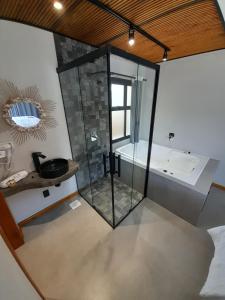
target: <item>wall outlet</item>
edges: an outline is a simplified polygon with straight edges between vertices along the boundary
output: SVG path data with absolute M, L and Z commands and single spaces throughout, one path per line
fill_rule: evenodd
M 50 194 L 49 190 L 44 190 L 43 193 L 43 195 L 45 198 L 49 196 Z
M 6 156 L 6 151 L 2 150 L 0 150 L 0 159 L 3 158 L 7 157 Z

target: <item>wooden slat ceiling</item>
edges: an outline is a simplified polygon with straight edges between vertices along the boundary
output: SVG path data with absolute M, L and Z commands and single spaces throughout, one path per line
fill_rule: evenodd
M 225 30 L 220 17 L 214 0 L 102 0 L 102 2 L 122 15 L 168 46 L 171 50 L 169 53 L 169 59 L 177 58 L 219 49 L 225 49 Z M 53 0 L 0 0 L 0 18 L 12 20 L 37 26 L 55 32 L 57 32 L 92 45 L 99 46 L 109 43 L 117 47 L 154 62 L 160 62 L 163 54 L 163 49 L 136 32 L 135 35 L 135 44 L 132 48 L 128 44 L 128 26 L 123 23 L 111 15 L 85 0 L 61 0 L 63 7 L 63 11 L 56 11 L 53 7 Z

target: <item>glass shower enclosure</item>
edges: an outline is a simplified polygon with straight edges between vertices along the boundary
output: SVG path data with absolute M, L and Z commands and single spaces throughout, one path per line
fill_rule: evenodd
M 79 163 L 79 170 L 76 175 L 78 190 L 81 196 L 114 228 L 146 197 L 149 175 L 151 150 L 159 74 L 159 66 L 113 47 L 107 46 L 94 51 L 62 66 L 57 69 L 59 76 L 73 159 Z

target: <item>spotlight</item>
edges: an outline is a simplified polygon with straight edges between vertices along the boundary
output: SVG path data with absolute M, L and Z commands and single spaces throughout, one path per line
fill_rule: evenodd
M 60 1 L 55 1 L 53 4 L 54 8 L 58 10 L 61 10 L 63 7 L 62 3 L 58 2 Z
M 162 61 L 165 61 L 163 62 L 167 61 L 168 55 L 167 50 L 165 49 Z
M 135 42 L 134 35 L 134 30 L 132 26 L 130 26 L 129 31 L 129 38 L 128 42 L 130 46 L 133 46 Z

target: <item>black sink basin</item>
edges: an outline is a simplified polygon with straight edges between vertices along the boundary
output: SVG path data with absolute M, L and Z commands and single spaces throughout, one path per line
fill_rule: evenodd
M 61 176 L 65 174 L 68 170 L 69 169 L 68 160 L 59 158 L 57 159 L 55 159 L 49 160 L 40 165 L 39 170 L 40 177 L 45 178 L 56 178 Z

